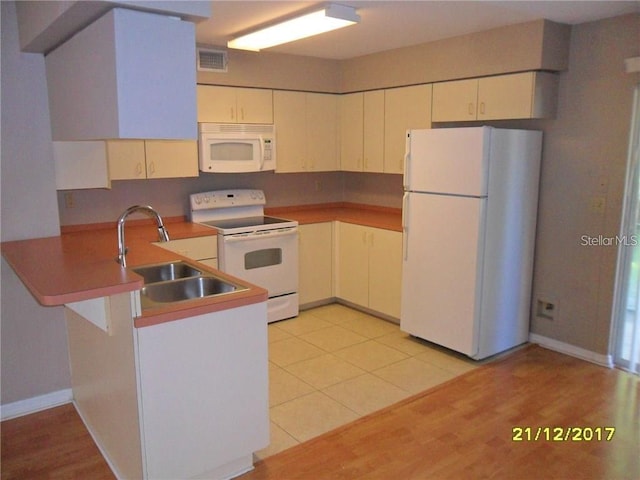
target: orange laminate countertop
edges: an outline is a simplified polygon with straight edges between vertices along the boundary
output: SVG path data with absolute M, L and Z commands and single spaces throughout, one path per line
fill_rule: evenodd
M 320 204 L 266 208 L 265 212 L 270 215 L 279 216 L 298 221 L 300 224 L 321 223 L 335 220 L 350 223 L 396 231 L 402 231 L 402 212 L 400 208 L 383 207 L 343 202 Z
M 111 226 L 103 224 L 63 227 L 61 236 L 2 242 L 1 249 L 3 256 L 38 302 L 45 306 L 54 306 L 139 290 L 144 286 L 142 277 L 117 263 L 117 230 L 114 222 Z M 205 269 L 224 279 L 249 287 L 247 290 L 216 297 L 172 304 L 165 307 L 146 309 L 133 322 L 137 328 L 268 300 L 266 290 L 200 264 Z M 128 248 L 127 263 L 128 267 L 179 260 L 194 261 L 154 245 L 158 238 L 155 223 L 144 220 L 127 222 L 125 229 L 125 243 Z M 215 230 L 188 222 L 181 218 L 164 221 L 171 240 L 216 234 Z

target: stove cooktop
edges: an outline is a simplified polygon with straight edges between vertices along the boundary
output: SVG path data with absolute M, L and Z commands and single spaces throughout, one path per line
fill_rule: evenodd
M 279 228 L 281 223 L 283 228 L 292 224 L 292 221 L 275 217 L 263 216 L 254 216 L 250 217 L 230 218 L 228 219 L 214 220 L 199 222 L 205 225 L 216 228 L 224 233 L 231 230 L 236 231 L 239 229 L 246 229 L 250 230 L 256 227 L 267 228 Z

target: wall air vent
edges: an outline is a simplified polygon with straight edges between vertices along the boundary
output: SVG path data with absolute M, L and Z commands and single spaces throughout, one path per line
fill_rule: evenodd
M 197 71 L 214 72 L 227 72 L 227 52 L 222 50 L 217 50 L 205 48 L 197 48 Z

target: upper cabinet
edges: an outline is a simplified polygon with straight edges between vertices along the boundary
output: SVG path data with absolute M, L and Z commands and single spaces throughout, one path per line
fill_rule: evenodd
M 195 48 L 195 28 L 192 23 L 161 15 L 119 8 L 115 8 L 76 34 L 45 57 L 53 141 L 93 140 L 123 138 L 174 139 L 197 139 Z
M 363 101 L 363 171 L 368 172 L 384 172 L 384 140 L 385 118 L 385 94 L 384 90 L 376 90 L 372 91 L 364 92 Z
M 56 190 L 70 190 L 96 188 L 111 188 L 108 164 L 106 160 L 105 141 L 84 141 L 82 142 L 53 142 L 56 183 Z
M 198 177 L 198 162 L 197 141 L 148 140 L 144 141 L 132 140 L 128 141 L 106 141 L 107 156 L 111 180 L 192 177 Z
M 335 171 L 339 169 L 338 160 L 338 128 L 337 124 L 338 110 L 338 99 L 336 95 L 328 94 L 306 93 L 306 120 L 307 130 L 306 134 L 308 166 L 304 170 L 311 171 Z
M 555 112 L 558 83 L 557 75 L 545 72 L 526 72 L 522 73 L 438 83 L 433 85 L 433 105 L 432 118 L 433 122 L 543 118 L 554 118 Z
M 198 154 L 196 141 L 167 140 L 111 140 L 107 141 L 54 142 L 54 152 L 56 179 L 56 189 L 61 190 L 68 190 L 92 188 L 110 188 L 112 180 L 191 177 L 198 177 Z
M 275 91 L 273 95 L 274 107 L 274 122 L 276 126 L 277 172 L 295 172 L 334 171 L 338 169 L 337 152 L 337 129 L 336 124 L 338 104 L 337 95 L 289 91 Z
M 383 158 L 384 154 L 384 102 L 385 94 L 384 90 L 377 90 L 341 95 L 340 100 L 340 134 L 341 170 L 348 171 L 383 172 L 384 166 Z
M 404 165 L 406 129 L 412 129 L 431 128 L 431 109 L 432 85 L 428 84 L 390 89 L 385 90 L 384 155 L 384 173 L 403 173 Z
M 230 87 L 203 85 L 197 85 L 198 122 L 229 123 L 261 123 L 270 124 L 274 123 L 273 110 L 273 95 L 272 90 L 266 89 Z
M 340 169 L 346 171 L 363 171 L 363 124 L 364 118 L 363 113 L 364 103 L 364 96 L 362 92 L 341 95 L 339 100 L 340 110 Z

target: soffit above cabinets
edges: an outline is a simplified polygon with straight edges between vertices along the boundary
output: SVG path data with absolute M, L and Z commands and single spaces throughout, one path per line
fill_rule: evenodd
M 197 131 L 195 53 L 195 30 L 193 24 L 173 17 L 118 8 L 110 11 L 47 55 L 45 60 L 53 141 L 67 141 L 113 139 L 196 139 Z
M 172 16 L 191 22 L 197 22 L 207 19 L 211 13 L 211 2 L 207 0 L 173 1 L 134 0 L 126 1 L 109 0 L 79 1 L 61 0 L 57 1 L 16 1 L 19 29 L 20 46 L 22 51 L 33 53 L 48 53 L 115 7 L 121 7 L 129 9 Z

